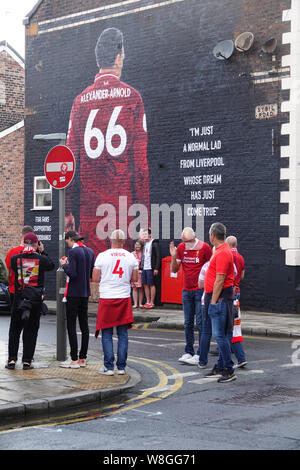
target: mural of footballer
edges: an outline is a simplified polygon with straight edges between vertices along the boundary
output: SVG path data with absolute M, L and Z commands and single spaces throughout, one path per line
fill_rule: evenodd
M 149 212 L 149 173 L 147 159 L 147 137 L 146 118 L 142 99 L 138 91 L 120 80 L 125 56 L 122 32 L 115 28 L 107 28 L 100 34 L 95 50 L 96 59 L 99 70 L 93 83 L 75 98 L 71 111 L 67 141 L 67 146 L 73 151 L 80 173 L 80 218 L 78 232 L 85 238 L 85 243 L 97 253 L 107 249 L 106 235 L 113 227 L 104 228 L 110 222 L 103 209 L 105 204 L 112 204 L 119 220 L 115 221 L 117 228 L 122 226 L 122 218 L 127 220 L 127 214 L 118 214 L 119 196 L 126 196 L 128 209 L 134 203 L 144 204 Z M 72 211 L 72 200 L 74 196 L 74 183 L 66 190 L 66 230 L 75 230 L 75 221 Z

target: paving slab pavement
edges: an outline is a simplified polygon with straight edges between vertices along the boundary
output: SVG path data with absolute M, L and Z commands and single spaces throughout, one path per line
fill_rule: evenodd
M 121 393 L 136 385 L 142 378 L 136 370 L 127 367 L 125 376 L 103 376 L 98 373 L 101 363 L 99 359 L 99 352 L 89 352 L 89 360 L 87 368 L 73 369 L 64 369 L 59 367 L 59 363 L 56 359 L 56 346 L 37 343 L 33 370 L 23 371 L 22 364 L 18 363 L 15 371 L 8 370 L 4 367 L 7 360 L 7 341 L 0 341 L 0 424 L 3 419 L 38 416 L 49 416 L 59 411 L 63 411 L 71 407 L 84 404 L 98 403 L 107 398 Z M 244 335 L 250 335 L 279 336 L 287 338 L 300 338 L 300 315 L 294 314 L 283 314 L 249 311 L 244 311 L 242 315 L 242 330 Z M 149 327 L 173 329 L 183 329 L 183 313 L 181 308 L 168 308 L 159 307 L 152 309 L 134 309 L 135 322 L 149 323 Z M 89 317 L 95 317 L 97 313 L 97 303 L 89 303 Z M 50 313 L 56 314 L 56 301 L 46 301 Z M 21 356 L 22 345 L 20 345 L 20 354 Z
M 35 369 L 24 371 L 22 367 L 22 363 L 18 361 L 15 370 L 4 369 L 7 358 L 7 341 L 0 341 L 0 424 L 4 423 L 4 419 L 15 419 L 41 416 L 46 417 L 73 407 L 86 404 L 96 404 L 107 398 L 117 395 L 136 385 L 142 379 L 137 371 L 128 367 L 125 375 L 104 376 L 98 373 L 99 368 L 104 365 L 99 358 L 99 353 L 89 352 L 89 357 L 87 367 L 78 369 L 67 369 L 59 367 L 60 361 L 56 361 L 56 346 L 37 343 L 33 365 Z M 20 344 L 19 358 L 22 353 L 22 345 Z

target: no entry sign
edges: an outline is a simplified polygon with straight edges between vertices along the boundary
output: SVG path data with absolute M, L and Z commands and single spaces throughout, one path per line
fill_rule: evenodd
M 75 172 L 75 160 L 74 156 L 72 152 L 67 146 L 61 145 L 57 145 L 51 149 L 47 156 L 45 160 L 44 168 L 44 172 L 47 180 L 52 187 L 58 189 L 63 189 L 67 187 L 71 182 L 74 176 Z

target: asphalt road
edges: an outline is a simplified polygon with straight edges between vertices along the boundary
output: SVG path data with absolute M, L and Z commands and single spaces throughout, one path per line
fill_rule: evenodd
M 247 368 L 237 370 L 237 381 L 225 384 L 202 378 L 206 371 L 193 366 L 182 365 L 176 360 L 182 355 L 184 348 L 184 332 L 176 330 L 158 330 L 137 325 L 129 333 L 129 365 L 137 370 L 142 376 L 142 381 L 128 393 L 121 396 L 96 408 L 80 410 L 39 423 L 21 423 L 13 429 L 0 431 L 0 450 L 98 450 L 100 460 L 118 451 L 130 451 L 133 457 L 140 450 L 152 451 L 167 450 L 176 455 L 189 451 L 198 458 L 200 450 L 300 450 L 300 392 L 299 369 L 293 361 L 297 344 L 288 338 L 244 337 L 244 345 L 248 362 Z M 41 342 L 55 344 L 56 336 L 55 316 L 42 316 L 39 338 Z M 0 316 L 0 339 L 6 339 L 9 325 L 9 316 Z M 90 349 L 100 350 L 102 344 L 91 336 Z M 208 364 L 212 367 L 216 358 L 210 354 Z M 94 330 L 94 319 L 90 319 L 91 335 Z M 138 464 L 133 461 L 131 467 Z

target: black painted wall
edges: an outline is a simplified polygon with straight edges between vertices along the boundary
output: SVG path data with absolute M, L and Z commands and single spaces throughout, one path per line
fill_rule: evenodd
M 279 238 L 287 235 L 287 228 L 280 226 L 280 216 L 287 208 L 280 204 L 280 190 L 286 188 L 279 178 L 280 167 L 288 163 L 280 157 L 280 144 L 287 144 L 280 135 L 280 124 L 288 121 L 288 115 L 280 113 L 280 103 L 288 98 L 288 92 L 281 91 L 280 80 L 256 84 L 254 73 L 263 72 L 262 78 L 278 78 L 282 55 L 288 54 L 288 47 L 281 44 L 281 37 L 288 27 L 282 20 L 282 11 L 290 7 L 290 0 L 184 0 L 184 1 L 52 32 L 27 36 L 26 47 L 26 125 L 25 223 L 38 225 L 36 217 L 49 216 L 52 228 L 51 241 L 47 243 L 48 251 L 57 259 L 58 217 L 58 193 L 53 189 L 54 210 L 48 213 L 32 211 L 33 177 L 43 174 L 44 159 L 51 145 L 34 142 L 32 138 L 35 133 L 67 132 L 69 115 L 74 98 L 93 81 L 97 71 L 94 49 L 98 36 L 105 28 L 113 26 L 122 30 L 125 40 L 125 59 L 122 80 L 139 90 L 145 106 L 149 136 L 148 161 L 150 176 L 150 203 L 155 204 L 200 204 L 217 208 L 214 216 L 205 216 L 204 235 L 207 242 L 210 224 L 219 220 L 227 226 L 228 234 L 236 235 L 239 242 L 238 247 L 246 261 L 246 276 L 241 286 L 243 308 L 271 311 L 296 311 L 295 268 L 285 266 L 285 252 L 280 249 Z M 45 0 L 31 20 L 31 24 L 77 11 L 84 11 L 112 2 L 93 2 L 50 1 Z M 235 52 L 228 61 L 216 60 L 211 51 L 219 40 L 233 39 L 242 31 L 253 31 L 255 38 L 252 48 L 246 53 Z M 207 151 L 183 152 L 184 144 L 201 141 L 202 137 L 192 136 L 190 128 L 213 126 L 213 135 L 204 138 L 208 143 L 221 140 L 221 148 Z M 212 157 L 222 157 L 224 166 L 207 168 L 180 168 L 180 160 Z M 196 185 L 184 185 L 184 176 L 220 175 L 221 183 Z M 278 116 L 268 119 L 255 119 L 255 107 L 264 104 L 278 104 Z M 272 35 L 278 40 L 278 46 L 274 57 L 261 53 L 261 46 Z M 214 198 L 207 201 L 191 199 L 191 191 L 214 190 Z M 55 275 L 49 278 L 48 295 L 54 297 Z M 169 240 L 161 240 L 162 255 L 167 257 Z M 144 0 L 138 6 L 142 8 L 159 2 Z M 113 13 L 124 11 L 123 7 L 112 9 Z M 50 25 L 39 25 L 40 32 Z M 80 20 L 90 19 L 91 15 L 84 15 Z M 273 67 L 275 71 L 273 75 L 267 74 Z M 103 11 L 93 15 L 100 18 Z M 51 27 L 64 23 L 56 21 Z M 132 10 L 135 6 L 127 6 L 126 10 Z

